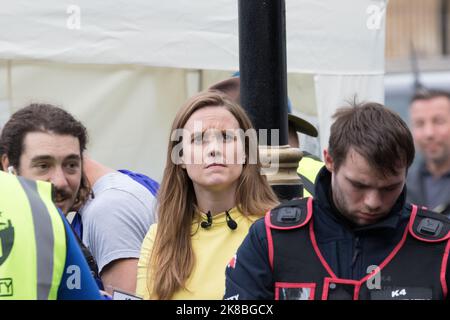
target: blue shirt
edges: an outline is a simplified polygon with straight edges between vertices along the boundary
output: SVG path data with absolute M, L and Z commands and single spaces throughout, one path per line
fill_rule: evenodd
M 444 192 L 450 190 L 450 172 L 436 178 L 424 167 L 423 175 L 425 191 L 426 205 L 431 211 L 440 205 L 450 204 L 450 200 L 448 197 L 448 193 Z
M 152 194 L 152 195 L 156 197 L 158 192 L 159 186 L 158 182 L 143 174 L 124 169 L 118 170 L 118 171 L 128 176 L 148 189 Z
M 77 242 L 68 222 L 60 211 L 66 232 L 66 244 L 67 249 L 65 266 L 64 267 L 64 271 L 58 291 L 57 298 L 59 300 L 101 300 L 102 298 L 100 294 L 99 289 L 92 275 L 88 265 Z

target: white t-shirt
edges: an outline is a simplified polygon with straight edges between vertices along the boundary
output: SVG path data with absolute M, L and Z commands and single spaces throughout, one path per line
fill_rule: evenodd
M 129 258 L 139 258 L 141 245 L 146 234 L 152 224 L 156 222 L 155 214 L 156 206 L 156 200 L 149 190 L 128 176 L 119 172 L 112 172 L 101 177 L 93 186 L 94 198 L 89 200 L 80 211 L 83 224 L 83 235 L 82 240 L 90 250 L 96 260 L 100 273 L 104 267 L 114 260 Z

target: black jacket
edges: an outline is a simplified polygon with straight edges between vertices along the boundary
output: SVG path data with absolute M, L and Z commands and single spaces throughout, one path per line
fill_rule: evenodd
M 367 275 L 368 267 L 380 264 L 391 252 L 401 239 L 409 220 L 410 211 L 405 203 L 406 187 L 389 214 L 382 220 L 372 225 L 363 227 L 356 227 L 349 221 L 338 213 L 330 200 L 331 175 L 325 167 L 319 173 L 316 182 L 316 196 L 314 202 L 313 213 L 314 230 L 319 248 L 327 262 L 337 277 L 358 280 Z M 235 298 L 242 299 L 274 299 L 274 282 L 268 258 L 268 246 L 264 220 L 260 219 L 251 227 L 248 235 L 238 250 L 234 264 L 226 268 L 226 284 L 225 299 Z

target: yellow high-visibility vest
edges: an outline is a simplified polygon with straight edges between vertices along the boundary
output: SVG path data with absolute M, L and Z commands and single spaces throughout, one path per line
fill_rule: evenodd
M 43 181 L 33 181 L 0 171 L 0 299 L 24 299 L 28 300 L 41 299 L 56 299 L 59 286 L 63 275 L 66 257 L 66 232 L 62 218 L 52 201 L 51 194 L 51 184 Z
M 300 161 L 298 166 L 297 171 L 302 180 L 303 186 L 303 197 L 307 197 L 314 196 L 314 185 L 317 175 L 320 170 L 325 164 L 321 161 L 317 160 L 305 154 Z

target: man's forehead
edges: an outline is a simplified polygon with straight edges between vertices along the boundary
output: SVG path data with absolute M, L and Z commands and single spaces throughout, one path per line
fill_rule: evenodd
M 35 157 L 50 157 L 59 158 L 76 157 L 81 158 L 81 152 L 78 138 L 74 136 L 57 134 L 46 132 L 31 132 L 26 134 L 23 143 L 23 149 L 22 153 L 34 158 Z
M 382 172 L 377 172 L 377 169 L 373 168 L 367 160 L 359 153 L 354 149 L 350 148 L 345 160 L 343 164 L 346 169 L 346 176 L 352 180 L 360 180 L 360 183 L 364 181 L 367 185 L 370 182 L 374 184 L 392 184 L 403 181 L 406 175 L 406 167 L 399 165 L 397 170 L 398 174 L 394 175 L 390 174 L 390 175 L 383 174 Z M 391 161 L 395 161 L 394 159 Z
M 33 161 L 47 161 L 66 160 L 76 160 L 81 161 L 81 158 L 79 154 L 74 154 L 76 153 L 70 154 L 65 154 L 62 156 L 57 155 L 53 154 L 39 153 L 35 154 L 34 154 L 30 160 Z
M 429 112 L 430 107 L 431 108 L 436 111 L 438 110 L 441 111 L 449 111 L 450 113 L 450 99 L 446 98 L 447 97 L 437 96 L 439 97 L 434 97 L 430 99 L 422 99 L 414 101 L 411 105 L 411 113 L 415 114 L 416 113 L 425 112 L 425 113 Z

